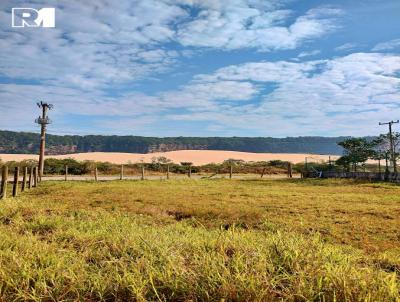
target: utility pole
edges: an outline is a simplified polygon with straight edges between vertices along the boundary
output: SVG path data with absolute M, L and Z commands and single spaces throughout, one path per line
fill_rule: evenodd
M 37 103 L 37 105 L 41 110 L 42 108 L 42 115 L 38 117 L 35 121 L 37 124 L 41 125 L 41 141 L 40 145 L 39 164 L 39 178 L 41 179 L 43 175 L 44 169 L 44 163 L 45 143 L 46 131 L 47 125 L 51 123 L 51 120 L 47 117 L 47 112 L 53 108 L 53 105 L 41 101 Z
M 389 137 L 390 147 L 391 159 L 393 166 L 393 172 L 396 173 L 397 173 L 396 152 L 392 131 L 392 125 L 395 124 L 399 123 L 399 120 L 395 121 L 392 120 L 392 121 L 384 123 L 381 123 L 380 121 L 379 125 L 389 125 Z

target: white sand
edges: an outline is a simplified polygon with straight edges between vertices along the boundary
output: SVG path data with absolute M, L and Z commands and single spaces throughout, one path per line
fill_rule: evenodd
M 81 153 L 52 156 L 46 156 L 48 157 L 60 159 L 67 158 L 72 158 L 80 161 L 89 160 L 114 163 L 115 164 L 122 164 L 142 162 L 151 162 L 152 158 L 162 156 L 167 158 L 176 163 L 185 162 L 191 162 L 195 165 L 201 165 L 211 163 L 220 163 L 228 159 L 235 159 L 247 161 L 265 161 L 276 160 L 289 161 L 293 163 L 297 163 L 304 162 L 307 156 L 309 162 L 315 162 L 323 160 L 328 162 L 329 155 L 304 154 L 276 153 L 254 153 L 231 151 L 203 150 L 182 150 L 176 151 L 144 154 L 128 153 L 99 152 Z M 0 159 L 3 161 L 19 161 L 27 159 L 38 159 L 38 155 L 22 154 L 0 154 Z M 338 158 L 338 156 L 330 156 L 333 161 Z

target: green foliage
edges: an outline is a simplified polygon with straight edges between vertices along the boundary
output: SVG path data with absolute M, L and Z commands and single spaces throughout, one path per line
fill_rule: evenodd
M 184 149 L 230 150 L 234 151 L 284 153 L 284 152 L 297 153 L 334 154 L 340 154 L 342 150 L 337 144 L 343 137 L 332 138 L 320 137 L 308 137 L 282 138 L 258 137 L 254 138 L 238 137 L 167 137 L 163 138 L 151 137 L 129 136 L 101 136 L 97 135 L 81 136 L 66 136 L 48 135 L 46 145 L 49 153 L 54 154 L 63 154 L 81 152 L 92 152 L 96 151 L 109 152 L 147 153 L 155 150 L 162 151 L 168 151 Z M 0 153 L 37 153 L 39 149 L 40 135 L 32 133 L 5 131 L 0 131 Z
M 338 143 L 338 144 L 344 148 L 344 156 L 337 162 L 345 167 L 350 167 L 348 166 L 352 164 L 355 172 L 357 168 L 357 165 L 361 163 L 365 163 L 369 158 L 373 157 L 375 153 L 374 150 L 374 144 L 366 139 L 364 138 L 351 138 Z
M 67 164 L 69 174 L 77 175 L 81 175 L 89 173 L 91 169 L 90 164 L 90 162 L 80 162 L 70 158 L 66 159 L 59 159 L 47 158 L 49 159 L 45 159 L 44 168 L 45 166 L 44 173 L 47 174 L 65 174 L 65 167 Z

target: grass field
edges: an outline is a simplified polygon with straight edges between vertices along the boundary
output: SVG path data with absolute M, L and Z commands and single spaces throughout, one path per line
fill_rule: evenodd
M 162 181 L 60 182 L 44 182 L 36 189 L 0 203 L 0 301 L 69 301 L 73 300 L 94 301 L 301 301 L 400 301 L 400 186 L 392 184 L 368 183 L 334 180 L 192 180 Z

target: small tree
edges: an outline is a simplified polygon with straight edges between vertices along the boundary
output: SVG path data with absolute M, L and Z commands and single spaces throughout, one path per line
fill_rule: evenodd
M 351 138 L 344 141 L 337 143 L 344 148 L 344 154 L 343 158 L 339 159 L 339 163 L 346 164 L 348 167 L 353 166 L 353 171 L 356 172 L 358 164 L 364 164 L 368 159 L 373 157 L 374 153 L 374 148 L 373 150 L 374 144 L 369 142 L 364 138 Z

